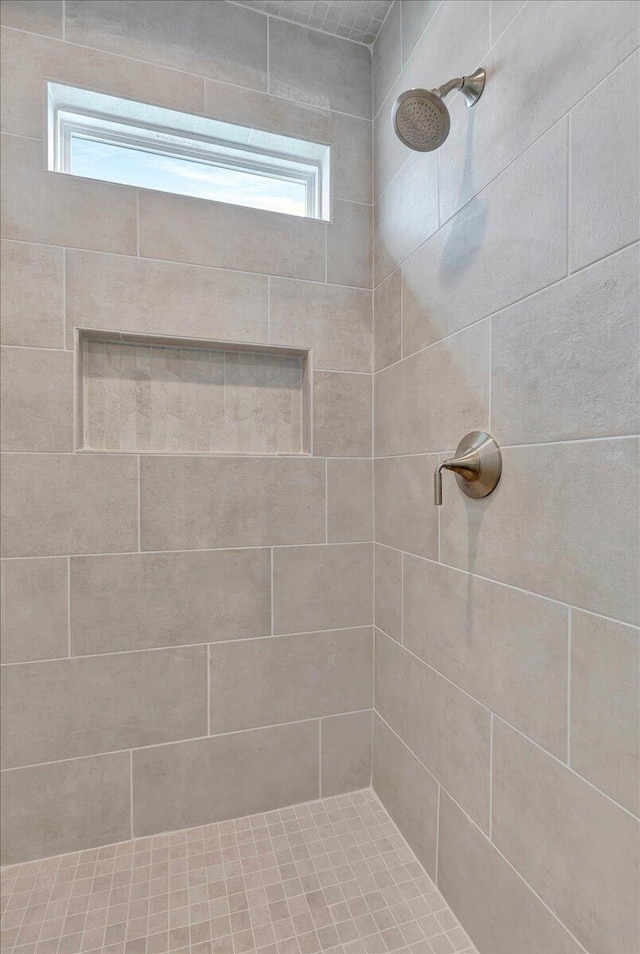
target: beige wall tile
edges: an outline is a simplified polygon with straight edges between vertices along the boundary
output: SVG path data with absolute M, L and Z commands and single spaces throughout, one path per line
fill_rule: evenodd
M 442 790 L 440 801 L 439 828 L 438 886 L 458 916 L 479 950 L 501 954 L 576 954 L 582 950 L 554 916 L 498 852 L 486 837 L 459 808 L 446 792 Z
M 431 20 L 439 5 L 438 0 L 400 0 L 402 11 L 402 44 L 403 64 L 407 61 L 412 54 L 419 39 Z
M 567 122 L 563 121 L 557 125 L 418 250 L 403 267 L 403 347 L 405 353 L 410 353 L 512 303 L 566 275 L 567 215 Z M 452 117 L 452 125 L 465 126 L 461 117 Z
M 198 549 L 217 547 L 263 546 L 325 542 L 325 492 L 324 463 L 319 460 L 262 458 L 213 458 L 185 457 L 148 457 L 141 460 L 141 537 L 143 550 Z
M 124 840 L 130 838 L 130 753 L 122 752 L 2 772 L 2 807 L 3 849 L 2 864 L 11 864 Z
M 63 30 L 63 0 L 2 0 L 0 7 L 2 25 L 20 30 L 24 30 L 55 37 L 61 37 Z
M 2 241 L 1 246 L 2 275 L 0 284 L 2 321 L 0 327 L 3 344 L 47 348 L 60 348 L 64 346 L 63 252 L 60 248 Z
M 492 43 L 498 39 L 527 0 L 492 0 L 491 5 L 491 37 Z
M 23 241 L 75 246 L 135 255 L 136 251 L 136 191 L 128 187 L 63 174 L 44 171 L 44 148 L 41 142 L 4 135 L 2 139 L 3 172 L 2 183 L 3 206 L 2 233 L 5 238 Z
M 403 583 L 404 619 L 403 644 L 433 667 L 555 755 L 565 761 L 567 750 L 567 724 L 568 609 L 558 604 L 434 563 L 406 555 L 404 559 Z
M 321 284 L 270 279 L 271 343 L 313 349 L 315 367 L 333 370 L 371 371 L 373 345 L 371 303 L 371 291 Z
M 503 477 L 496 491 L 484 501 L 473 500 L 451 487 L 441 512 L 441 554 L 443 562 L 568 603 L 632 623 L 638 620 L 637 582 L 639 569 L 637 439 L 503 448 Z M 588 479 L 576 482 L 576 475 L 588 474 Z
M 375 625 L 385 633 L 401 642 L 402 638 L 402 554 L 397 550 L 376 544 L 374 549 L 375 563 Z
M 271 629 L 270 610 L 270 551 L 266 548 L 208 552 L 118 555 L 101 557 L 75 558 L 71 560 L 71 646 L 74 655 L 130 650 L 268 635 Z
M 437 833 L 438 783 L 376 713 L 374 721 L 373 787 L 412 849 L 431 877 L 435 878 Z
M 204 646 L 135 653 L 119 653 L 82 659 L 69 659 L 4 667 L 2 678 L 3 711 L 2 732 L 3 768 L 63 759 L 205 735 L 207 731 L 207 652 Z
M 215 734 L 305 719 L 368 708 L 372 705 L 373 673 L 373 646 L 371 628 L 366 628 L 261 639 L 210 645 L 210 689 L 211 733 Z
M 391 639 L 378 632 L 376 636 L 375 657 L 375 708 L 418 758 L 485 831 L 489 826 L 489 777 L 490 713 L 471 698 L 413 656 Z
M 376 541 L 381 543 L 432 559 L 438 559 L 438 513 L 433 504 L 433 473 L 438 460 L 436 455 L 418 455 L 420 456 L 377 459 L 374 463 L 375 511 Z
M 481 323 L 375 374 L 375 451 L 378 456 L 453 450 L 462 436 L 472 430 L 485 430 L 488 426 L 489 374 L 489 322 Z
M 121 3 L 114 6 L 109 2 L 94 2 L 90 0 L 68 0 L 66 7 L 66 37 L 68 41 L 111 51 L 128 57 L 160 63 L 243 86 L 264 89 L 267 84 L 267 25 L 265 17 L 231 4 L 203 4 L 195 0 L 164 0 L 160 18 L 151 2 Z
M 640 710 L 640 633 L 637 629 L 572 609 L 571 618 L 571 705 L 570 709 L 571 739 L 570 764 L 579 773 L 632 812 L 640 815 L 640 726 L 638 718 Z
M 503 443 L 515 444 L 634 433 L 640 425 L 639 373 L 640 359 L 640 292 L 637 279 L 640 259 L 636 245 L 579 272 L 568 279 L 519 304 L 514 305 L 492 319 L 492 425 Z
M 330 545 L 322 547 L 288 547 L 274 549 L 273 589 L 274 611 L 274 632 L 279 633 L 299 633 L 330 629 L 368 625 L 372 622 L 373 557 L 371 544 Z
M 325 263 L 325 224 L 318 221 L 201 199 L 142 190 L 139 196 L 140 255 L 144 257 L 278 275 L 320 281 L 324 279 Z
M 316 720 L 134 751 L 133 757 L 133 805 L 135 834 L 140 835 L 206 824 L 224 819 L 261 812 L 318 797 L 319 732 Z
M 374 313 L 375 371 L 379 370 L 400 359 L 401 355 L 401 282 L 402 278 L 400 269 L 397 269 L 374 290 Z
M 371 288 L 373 279 L 372 266 L 373 252 L 372 211 L 371 206 L 358 203 L 346 202 L 336 199 L 333 204 L 333 219 L 327 226 L 327 281 L 334 284 Z
M 364 459 L 327 459 L 327 542 L 332 543 L 355 542 L 365 542 L 373 539 L 373 476 L 372 461 Z
M 2 561 L 2 663 L 11 663 L 67 656 L 68 649 L 68 601 L 67 560 L 63 558 Z
M 570 258 L 571 268 L 575 270 L 640 238 L 640 76 L 639 71 L 640 55 L 636 53 L 575 107 L 571 114 L 571 229 Z M 611 107 L 612 98 L 620 88 L 628 91 L 627 108 L 623 122 Z
M 72 346 L 71 332 L 74 326 L 145 334 L 176 335 L 237 341 L 264 342 L 268 341 L 267 277 L 239 272 L 72 250 L 68 250 L 66 269 L 67 345 Z
M 512 729 L 496 718 L 493 733 L 493 842 L 587 950 L 633 951 L 640 941 L 640 910 L 637 905 L 640 840 L 637 820 Z
M 368 787 L 371 781 L 372 727 L 372 711 L 345 714 L 321 719 L 321 795 L 325 797 Z
M 373 80 L 374 114 L 380 109 L 388 91 L 395 80 L 401 69 L 402 62 L 401 39 L 401 2 L 397 0 L 392 5 L 372 49 L 373 57 Z
M 273 18 L 270 23 L 269 42 L 269 88 L 271 93 L 302 102 L 366 118 L 371 118 L 371 53 L 365 46 Z
M 314 454 L 321 456 L 360 457 L 371 457 L 372 419 L 372 377 L 368 374 L 341 373 L 316 371 L 314 375 L 313 394 L 313 444 Z
M 137 463 L 133 457 L 85 456 L 46 454 L 7 455 L 3 467 L 3 494 L 4 556 L 39 556 L 93 552 L 129 551 L 137 547 Z
M 3 451 L 69 452 L 74 448 L 73 378 L 73 354 L 34 349 L 2 348 L 2 405 L 1 440 Z
M 8 30 L 2 30 L 2 127 L 5 131 L 36 138 L 42 138 L 44 125 L 43 106 L 43 82 L 47 80 L 83 87 L 180 110 L 199 111 L 203 110 L 204 82 L 197 76 L 164 68 L 31 34 Z M 21 0 L 16 5 L 25 6 Z

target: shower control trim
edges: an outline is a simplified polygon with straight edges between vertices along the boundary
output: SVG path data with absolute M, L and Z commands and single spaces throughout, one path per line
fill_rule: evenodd
M 442 505 L 442 470 L 454 471 L 459 488 L 469 497 L 478 498 L 489 495 L 495 488 L 500 480 L 502 469 L 502 456 L 498 444 L 490 434 L 480 431 L 473 431 L 464 436 L 457 447 L 455 456 L 439 464 L 434 473 L 434 505 Z

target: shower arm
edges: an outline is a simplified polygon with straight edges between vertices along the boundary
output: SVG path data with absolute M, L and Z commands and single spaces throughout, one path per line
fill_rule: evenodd
M 430 91 L 442 98 L 443 99 L 451 92 L 455 90 L 461 90 L 465 81 L 464 77 L 460 77 L 451 80 L 439 87 Z
M 438 465 L 434 473 L 434 505 L 442 505 L 442 470 L 450 470 L 456 473 L 469 483 L 475 481 L 478 477 L 480 473 L 480 456 L 477 451 L 471 450 L 466 453 L 458 457 L 448 459 Z
M 466 76 L 455 78 L 437 88 L 430 91 L 443 99 L 450 93 L 455 90 L 460 91 L 466 102 L 467 108 L 475 105 L 483 91 L 486 79 L 486 72 L 483 68 L 479 68 L 473 73 Z

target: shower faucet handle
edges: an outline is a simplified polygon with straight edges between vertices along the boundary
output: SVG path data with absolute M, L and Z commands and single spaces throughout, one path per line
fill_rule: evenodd
M 485 432 L 475 431 L 467 434 L 460 442 L 456 450 L 456 456 L 444 461 L 437 466 L 434 473 L 434 505 L 442 505 L 442 470 L 454 471 L 459 488 L 468 496 L 475 498 L 486 496 L 494 490 L 500 480 L 502 468 L 502 456 L 498 445 L 493 437 Z

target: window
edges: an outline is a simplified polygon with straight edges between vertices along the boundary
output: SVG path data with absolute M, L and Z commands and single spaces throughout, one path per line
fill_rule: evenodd
M 90 91 L 48 83 L 49 107 L 48 168 L 53 171 L 128 185 L 312 218 L 329 219 L 329 146 L 161 108 Z

